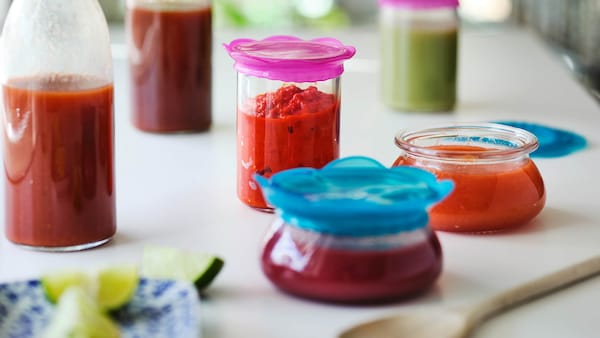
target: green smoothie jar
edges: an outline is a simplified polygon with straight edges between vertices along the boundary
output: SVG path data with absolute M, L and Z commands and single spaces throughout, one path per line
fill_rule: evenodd
M 456 101 L 457 59 L 457 49 L 459 22 L 457 14 L 458 0 L 379 0 L 380 12 L 381 62 L 382 93 L 384 103 L 392 109 L 404 111 L 448 111 L 454 108 Z

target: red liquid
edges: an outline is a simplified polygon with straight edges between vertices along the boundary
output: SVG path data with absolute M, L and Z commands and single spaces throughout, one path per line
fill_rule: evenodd
M 452 193 L 430 210 L 430 226 L 436 230 L 466 232 L 478 232 L 497 231 L 525 224 L 541 212 L 545 204 L 546 195 L 543 181 L 541 175 L 532 160 L 528 159 L 517 165 L 496 164 L 482 165 L 441 165 L 436 168 L 426 167 L 422 168 L 433 172 L 439 179 L 450 179 L 454 181 L 455 187 Z M 466 146 L 438 146 L 431 149 L 445 150 L 480 151 L 485 148 Z M 415 165 L 414 159 L 401 157 L 393 165 Z M 469 160 L 467 154 L 464 160 Z
M 44 77 L 11 79 L 3 88 L 6 122 L 3 135 L 4 147 L 6 222 L 5 229 L 8 240 L 18 244 L 39 247 L 67 247 L 87 244 L 110 239 L 116 231 L 113 166 L 113 86 L 97 80 L 74 75 L 56 75 Z
M 255 173 L 269 177 L 273 174 L 286 169 L 301 167 L 320 168 L 339 157 L 339 102 L 334 95 L 321 92 L 314 87 L 302 90 L 294 86 L 284 86 L 275 92 L 260 95 L 243 110 L 238 111 L 237 127 L 238 133 L 238 196 L 242 201 L 250 206 L 261 209 L 269 209 L 257 184 L 252 177 Z
M 406 247 L 384 250 L 345 250 L 320 246 L 294 240 L 280 229 L 266 243 L 262 256 L 262 268 L 267 277 L 281 290 L 300 296 L 320 300 L 358 303 L 387 301 L 416 295 L 430 288 L 440 274 L 442 266 L 442 252 L 438 239 L 432 231 L 425 241 Z
M 128 24 L 133 46 L 130 46 L 130 68 L 132 79 L 133 122 L 138 129 L 154 132 L 201 131 L 209 129 L 211 122 L 211 63 L 212 43 L 211 8 L 198 8 L 192 4 L 171 5 L 167 8 L 147 8 L 137 7 L 130 10 L 128 16 Z

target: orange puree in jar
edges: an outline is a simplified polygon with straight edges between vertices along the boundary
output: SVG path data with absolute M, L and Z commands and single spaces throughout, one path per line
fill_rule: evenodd
M 443 145 L 424 148 L 440 155 L 444 160 L 412 156 L 400 156 L 393 165 L 407 165 L 421 167 L 432 172 L 440 179 L 452 179 L 455 184 L 455 189 L 449 196 L 430 210 L 430 226 L 436 230 L 466 232 L 480 232 L 495 231 L 515 227 L 526 223 L 538 215 L 544 206 L 546 197 L 543 181 L 539 171 L 531 159 L 527 155 L 501 161 L 480 160 L 485 153 L 496 149 L 467 145 Z

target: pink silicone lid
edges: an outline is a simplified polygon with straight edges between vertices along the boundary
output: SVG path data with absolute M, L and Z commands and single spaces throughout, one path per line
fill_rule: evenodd
M 244 39 L 233 40 L 229 45 L 223 45 L 231 57 L 235 60 L 234 67 L 238 72 L 258 77 L 289 82 L 310 82 L 327 80 L 340 76 L 344 71 L 343 62 L 353 56 L 356 51 L 354 47 L 344 45 L 335 38 L 319 38 L 311 40 L 305 40 L 292 36 L 272 36 L 262 40 Z
M 423 9 L 446 8 L 455 8 L 459 6 L 459 0 L 379 0 L 379 5 L 384 6 L 402 7 L 416 9 Z

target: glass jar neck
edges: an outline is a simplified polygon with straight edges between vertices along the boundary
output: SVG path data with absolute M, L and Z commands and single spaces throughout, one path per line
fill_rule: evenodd
M 100 6 L 97 0 L 20 0 L 12 3 L 5 24 L 0 49 L 2 63 L 0 78 L 5 83 L 8 79 L 43 75 L 47 76 L 60 75 L 83 75 L 92 77 L 106 83 L 112 83 L 112 59 L 108 26 Z

